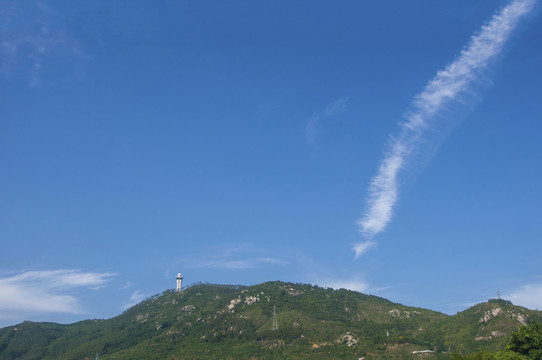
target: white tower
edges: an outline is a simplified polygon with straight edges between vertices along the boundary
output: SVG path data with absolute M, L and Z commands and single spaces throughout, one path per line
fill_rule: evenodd
M 181 273 L 177 273 L 179 274 L 176 277 L 177 283 L 177 287 L 176 291 L 178 292 L 182 291 L 182 285 L 183 275 L 182 277 Z

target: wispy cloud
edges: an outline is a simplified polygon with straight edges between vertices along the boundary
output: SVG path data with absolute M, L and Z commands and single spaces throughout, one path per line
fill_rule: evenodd
M 149 297 L 149 295 L 141 293 L 138 289 L 131 296 L 121 307 L 122 310 L 126 310 L 139 303 Z
M 0 318 L 7 318 L 11 312 L 34 314 L 39 313 L 63 313 L 80 314 L 85 312 L 79 300 L 76 296 L 68 294 L 73 288 L 82 288 L 97 289 L 105 285 L 116 274 L 108 273 L 92 273 L 79 270 L 65 269 L 61 270 L 29 271 L 9 276 L 0 278 Z
M 367 251 L 372 247 L 376 246 L 376 242 L 372 241 L 363 241 L 365 242 L 360 242 L 356 244 L 355 244 L 354 248 L 356 255 L 356 257 L 358 257 L 365 253 Z
M 256 268 L 267 265 L 274 265 L 281 266 L 286 264 L 286 262 L 282 260 L 268 256 L 261 256 L 266 253 L 264 251 L 245 246 L 238 246 L 233 248 L 223 249 L 216 249 L 216 251 L 211 251 L 216 255 L 198 256 L 183 260 L 184 266 L 195 268 L 209 268 L 229 270 L 243 270 Z
M 220 269 L 239 270 L 255 268 L 261 265 L 268 264 L 281 265 L 284 263 L 278 259 L 270 258 L 247 258 L 243 259 L 235 260 L 220 259 L 210 260 L 201 264 L 204 266 L 207 266 Z
M 205 259 L 201 259 L 197 264 L 192 264 L 196 267 L 206 267 L 218 269 L 235 270 L 242 270 L 256 268 L 266 264 L 271 265 L 282 265 L 286 263 L 275 258 L 265 257 L 252 257 L 254 258 L 247 257 L 235 259 L 228 258 L 220 256 L 216 257 L 210 257 Z
M 42 1 L 24 2 L 9 1 L 0 4 L 0 73 L 9 78 L 22 78 L 27 81 L 29 86 L 34 87 L 57 82 L 61 79 L 66 81 L 67 77 L 81 77 L 81 65 L 88 59 L 77 42 L 68 34 L 62 16 L 54 11 Z
M 460 100 L 461 95 L 465 95 L 481 73 L 499 53 L 522 17 L 532 9 L 537 0 L 513 0 L 505 7 L 495 14 L 489 22 L 483 26 L 478 34 L 472 36 L 466 48 L 462 50 L 457 59 L 440 71 L 436 75 L 414 99 L 411 105 L 412 109 L 405 114 L 405 120 L 399 124 L 399 131 L 397 135 L 390 138 L 383 160 L 369 186 L 366 211 L 358 222 L 362 235 L 369 240 L 385 229 L 392 217 L 399 193 L 399 176 L 414 155 L 423 150 L 430 153 L 436 149 L 443 140 L 443 136 L 427 138 L 431 133 L 443 129 L 449 128 L 454 119 L 437 116 L 451 104 Z M 368 248 L 361 243 L 354 246 L 355 258 L 359 257 Z
M 241 270 L 252 269 L 267 265 L 274 265 L 281 266 L 287 263 L 284 261 L 267 255 L 265 251 L 244 245 L 239 246 L 229 247 L 226 249 L 219 248 L 209 251 L 216 255 L 193 256 L 182 261 L 185 266 L 193 268 L 210 268 L 228 270 Z
M 334 289 L 344 289 L 351 290 L 359 292 L 367 292 L 369 289 L 369 285 L 365 281 L 357 279 L 347 280 L 342 279 L 340 280 L 332 279 L 328 279 L 319 283 L 320 286 L 333 288 Z
M 120 287 L 120 290 L 124 290 L 129 288 L 133 286 L 133 283 L 129 281 L 127 281 L 124 285 Z
M 305 126 L 305 139 L 308 145 L 312 145 L 314 144 L 318 135 L 318 128 L 321 122 L 327 119 L 332 118 L 342 112 L 346 111 L 348 101 L 350 97 L 344 97 L 329 104 L 321 111 L 317 114 L 308 119 Z
M 508 293 L 504 293 L 503 297 L 511 300 L 514 304 L 522 306 L 528 308 L 533 309 L 542 310 L 542 283 L 533 283 L 524 285 Z

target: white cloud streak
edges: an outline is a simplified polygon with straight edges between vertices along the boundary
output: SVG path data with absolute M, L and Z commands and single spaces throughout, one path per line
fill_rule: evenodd
M 347 104 L 349 99 L 348 97 L 344 97 L 329 104 L 321 111 L 317 114 L 311 117 L 307 122 L 305 126 L 305 139 L 308 145 L 313 145 L 315 142 L 317 137 L 319 124 L 324 120 L 335 116 L 342 112 L 346 111 Z
M 65 22 L 62 16 L 49 7 L 43 2 L 19 2 L 13 1 L 0 4 L 0 74 L 8 78 L 24 78 L 30 87 L 38 87 L 72 79 L 79 79 L 82 75 L 82 66 L 88 59 L 76 41 L 66 31 Z
M 128 300 L 128 301 L 124 303 L 121 307 L 122 310 L 126 310 L 139 303 L 149 297 L 149 295 L 144 294 L 137 290 L 131 296 Z
M 228 270 L 243 270 L 257 268 L 268 265 L 282 266 L 286 264 L 285 261 L 275 258 L 267 256 L 257 256 L 260 255 L 264 255 L 265 251 L 242 245 L 225 249 L 217 248 L 210 251 L 218 255 L 193 256 L 190 258 L 181 260 L 185 266 L 193 268 L 210 268 Z
M 275 265 L 284 265 L 283 261 L 277 259 L 265 257 L 260 257 L 256 258 L 230 259 L 216 258 L 202 260 L 196 267 L 208 267 L 217 269 L 236 270 L 242 270 L 256 268 L 266 264 Z
M 355 243 L 354 250 L 356 254 L 356 258 L 360 256 L 369 250 L 371 247 L 376 246 L 376 243 L 372 241 L 367 241 L 363 242 L 360 242 L 356 244 Z
M 400 123 L 398 135 L 390 138 L 383 160 L 369 186 L 367 203 L 365 212 L 357 222 L 365 239 L 373 239 L 375 235 L 383 231 L 391 220 L 399 196 L 398 183 L 399 175 L 408 163 L 413 154 L 419 151 L 422 144 L 436 150 L 443 138 L 427 140 L 428 132 L 433 129 L 439 130 L 439 126 L 445 128 L 450 124 L 437 124 L 438 114 L 468 91 L 470 86 L 477 80 L 480 74 L 499 53 L 522 17 L 532 9 L 537 0 L 513 0 L 505 7 L 494 15 L 488 23 L 482 27 L 479 33 L 471 37 L 467 46 L 460 54 L 456 60 L 437 73 L 436 75 L 414 99 L 411 105 L 413 109 L 405 114 L 405 121 Z M 355 258 L 359 257 L 368 248 L 362 242 L 354 246 Z
M 6 277 L 0 278 L 0 318 L 6 318 L 13 312 L 28 314 L 43 313 L 59 313 L 82 314 L 84 310 L 78 298 L 65 293 L 75 288 L 84 288 L 97 289 L 105 285 L 114 274 L 108 273 L 89 273 L 78 270 L 63 270 L 29 271 Z
M 519 305 L 528 308 L 533 309 L 542 310 L 542 283 L 533 283 L 522 286 L 508 293 L 503 294 L 503 298 L 504 297 L 511 300 L 515 305 Z
M 319 284 L 320 286 L 325 287 L 329 287 L 337 290 L 340 289 L 345 289 L 360 292 L 368 292 L 369 286 L 365 281 L 361 280 L 333 280 L 328 279 Z

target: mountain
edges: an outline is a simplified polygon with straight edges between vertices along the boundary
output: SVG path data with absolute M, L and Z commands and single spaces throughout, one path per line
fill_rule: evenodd
M 286 283 L 277 281 L 250 286 L 199 284 L 192 286 L 180 293 L 168 291 L 150 298 L 129 309 L 119 316 L 105 320 L 89 320 L 67 325 L 28 322 L 0 329 L 0 359 L 93 359 L 98 356 L 102 359 L 296 359 L 304 357 L 315 359 L 343 358 L 348 359 L 420 358 L 449 359 L 448 349 L 463 354 L 481 350 L 497 350 L 503 347 L 511 333 L 528 321 L 542 321 L 542 312 L 525 309 L 503 300 L 494 300 L 474 306 L 453 316 L 425 309 L 405 306 L 382 298 L 342 289 L 334 290 L 311 285 Z M 273 330 L 273 317 L 278 325 L 278 330 Z M 412 353 L 425 350 L 437 351 L 433 352 Z
M 468 309 L 453 316 L 441 326 L 444 342 L 453 346 L 453 350 L 464 353 L 475 350 L 492 350 L 504 348 L 510 337 L 511 333 L 517 330 L 519 326 L 526 325 L 532 321 L 540 322 L 542 312 L 530 310 L 525 308 L 513 305 L 510 301 L 499 299 L 492 299 L 485 303 L 476 305 Z

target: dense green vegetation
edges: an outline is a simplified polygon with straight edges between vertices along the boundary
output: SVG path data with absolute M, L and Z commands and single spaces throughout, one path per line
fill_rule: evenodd
M 536 323 L 531 323 L 530 325 L 521 327 L 517 332 L 513 333 L 511 338 L 505 349 L 519 354 L 524 355 L 533 360 L 542 360 L 542 324 Z
M 513 332 L 504 350 L 493 352 L 482 351 L 472 354 L 464 356 L 453 354 L 451 359 L 454 360 L 542 360 L 542 325 L 536 322 L 530 324 L 521 326 L 518 331 Z
M 94 359 L 98 353 L 100 359 L 294 359 L 307 357 L 318 359 L 340 358 L 349 359 L 416 359 L 421 358 L 462 360 L 462 355 L 475 353 L 481 357 L 471 360 L 486 360 L 483 356 L 500 356 L 493 359 L 519 359 L 520 353 L 510 348 L 507 352 L 495 352 L 503 349 L 513 333 L 524 323 L 542 320 L 542 313 L 515 306 L 503 300 L 493 300 L 473 307 L 454 316 L 450 316 L 429 310 L 400 305 L 382 298 L 345 290 L 331 290 L 309 285 L 278 282 L 269 282 L 249 287 L 226 285 L 197 284 L 180 293 L 170 291 L 151 297 L 114 318 L 106 320 L 89 320 L 67 325 L 28 322 L 0 329 L 0 359 Z M 278 331 L 272 331 L 273 306 L 277 313 Z

